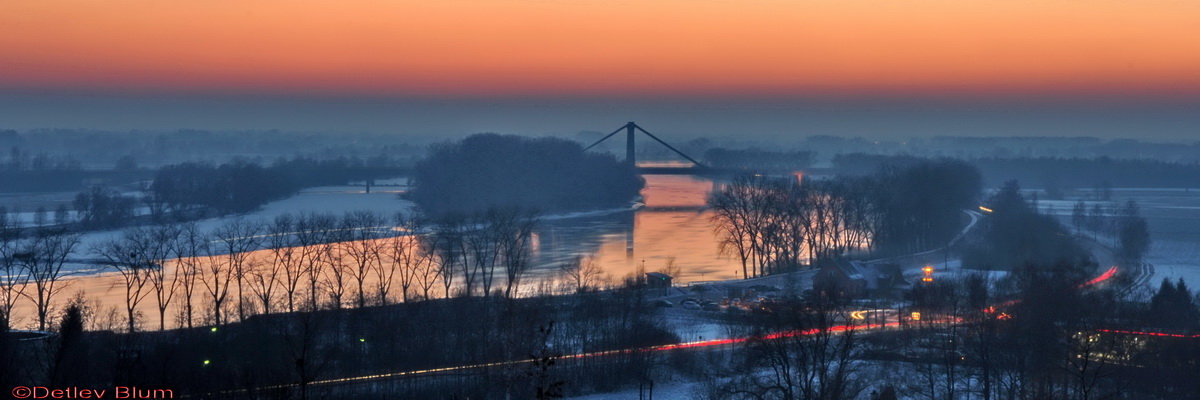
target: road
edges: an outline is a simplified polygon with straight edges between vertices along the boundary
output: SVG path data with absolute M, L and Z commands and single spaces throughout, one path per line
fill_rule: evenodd
M 815 334 L 820 331 L 813 329 L 779 332 L 760 337 L 739 337 L 689 341 L 655 346 L 563 355 L 561 360 L 569 360 L 645 352 L 665 352 L 692 349 L 700 349 L 742 343 L 754 339 L 762 339 L 771 340 Z M 308 384 L 312 386 L 355 384 L 383 380 L 408 378 L 435 375 L 486 368 L 508 367 L 532 363 L 530 359 L 454 366 L 319 380 Z M 829 328 L 830 332 L 840 333 L 849 331 L 862 332 L 876 332 L 900 327 L 899 319 L 900 311 L 896 309 L 874 309 L 870 310 L 858 310 L 850 313 L 851 320 L 865 322 L 837 325 Z M 1101 271 L 1094 277 L 1080 286 L 1081 289 L 1109 282 L 1120 270 L 1115 265 Z M 967 211 L 973 219 L 951 243 L 951 245 L 964 236 L 978 221 L 980 216 L 977 212 Z M 299 386 L 295 384 L 286 384 L 259 388 L 255 390 L 284 388 Z M 937 249 L 908 256 L 913 258 L 936 253 L 944 249 Z M 938 321 L 934 323 L 949 325 L 957 321 Z M 244 393 L 248 391 L 230 391 L 221 394 L 229 394 Z M 884 318 L 872 317 L 871 314 L 882 314 Z M 1013 300 L 997 306 L 1012 305 Z M 1146 276 L 1145 271 L 1140 271 L 1137 276 Z M 880 319 L 890 322 L 868 322 Z M 1148 278 L 1137 278 L 1134 283 Z M 696 314 L 703 312 L 695 309 Z

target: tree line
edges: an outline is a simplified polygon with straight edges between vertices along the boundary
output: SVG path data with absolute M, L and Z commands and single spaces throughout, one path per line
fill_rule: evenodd
M 980 222 L 979 233 L 968 238 L 963 253 L 963 268 L 983 270 L 1014 270 L 1026 264 L 1051 265 L 1058 263 L 1077 263 L 1090 262 L 1091 253 L 1080 244 L 1055 217 L 1042 213 L 1022 195 L 1018 181 L 1009 181 L 986 201 L 988 211 Z
M 193 219 L 198 214 L 213 213 L 221 215 L 250 211 L 268 202 L 290 196 L 306 187 L 345 184 L 352 180 L 368 180 L 394 166 L 386 164 L 369 164 L 360 159 L 342 157 L 334 159 L 319 160 L 306 158 L 281 159 L 268 166 L 239 161 L 217 165 L 202 163 L 186 163 L 170 165 L 160 168 L 146 192 L 143 200 L 149 208 L 153 219 L 160 220 L 169 216 L 178 219 Z
M 427 157 L 416 164 L 413 177 L 414 187 L 406 196 L 427 213 L 435 215 L 457 212 L 479 212 L 491 207 L 532 207 L 547 211 L 576 210 L 627 206 L 645 185 L 633 165 L 618 161 L 613 155 L 595 152 L 584 152 L 582 146 L 575 142 L 556 138 L 530 138 L 514 135 L 476 134 L 457 142 L 447 142 L 432 146 Z
M 68 256 L 77 253 L 117 272 L 123 285 L 125 319 L 128 332 L 136 331 L 143 317 L 141 308 L 152 305 L 159 330 L 165 329 L 169 318 L 178 318 L 178 326 L 217 325 L 259 314 L 378 305 L 431 299 L 437 296 L 499 296 L 510 298 L 520 295 L 522 281 L 530 266 L 530 253 L 538 216 L 534 212 L 513 208 L 494 208 L 480 213 L 455 215 L 433 220 L 413 214 L 384 215 L 366 210 L 339 215 L 318 213 L 282 214 L 267 223 L 235 217 L 208 231 L 195 222 L 147 225 L 125 229 L 119 235 L 76 252 L 79 235 L 59 228 L 23 228 L 6 218 L 2 237 L 4 318 L 8 318 L 15 303 L 24 296 L 38 305 L 39 329 L 45 329 L 52 302 L 61 289 L 62 270 Z M 168 313 L 174 303 L 177 315 Z
M 267 166 L 243 161 L 236 161 L 217 165 L 208 163 L 185 163 L 169 165 L 152 172 L 142 171 L 126 174 L 132 176 L 147 175 L 149 185 L 123 192 L 109 185 L 92 185 L 77 193 L 69 205 L 63 204 L 52 210 L 40 206 L 36 211 L 34 224 L 72 224 L 87 230 L 116 228 L 140 222 L 163 222 L 192 220 L 213 215 L 226 215 L 251 211 L 268 202 L 288 197 L 307 187 L 326 185 L 342 185 L 357 180 L 370 181 L 379 177 L 392 175 L 406 167 L 389 158 L 362 159 L 351 157 L 324 159 L 298 157 L 289 159 L 280 159 Z M 43 181 L 83 180 L 82 176 L 91 172 L 74 171 L 80 178 L 49 175 L 35 179 L 28 177 L 15 177 L 25 181 Z M 149 216 L 141 217 L 141 207 L 148 211 Z
M 1131 266 L 1140 263 L 1144 255 L 1150 248 L 1151 240 L 1147 223 L 1144 217 L 1140 216 L 1140 207 L 1136 201 L 1130 199 L 1120 206 L 1104 207 L 1097 203 L 1089 207 L 1082 201 L 1077 202 L 1072 206 L 1071 223 L 1078 232 L 1090 232 L 1094 241 L 1106 237 L 1109 245 L 1115 248 L 1118 260 L 1123 265 Z
M 7 326 L 11 320 L 11 314 L 18 301 L 28 300 L 35 309 L 38 330 L 45 330 L 53 311 L 54 300 L 66 287 L 62 280 L 66 273 L 65 267 L 80 241 L 80 234 L 59 226 L 37 226 L 24 229 L 19 221 L 0 207 L 0 323 Z
M 175 393 L 202 398 L 418 398 L 441 397 L 478 398 L 553 398 L 595 390 L 614 390 L 634 381 L 645 380 L 668 361 L 656 352 L 615 353 L 610 356 L 570 359 L 564 355 L 643 347 L 678 342 L 647 298 L 645 286 L 631 286 L 603 292 L 588 290 L 566 298 L 541 294 L 525 297 L 462 297 L 341 309 L 302 310 L 250 317 L 216 327 L 147 332 L 84 331 L 103 317 L 94 304 L 82 298 L 73 299 L 52 329 L 58 333 L 38 347 L 20 345 L 4 336 L 0 348 L 3 360 L 18 359 L 25 361 L 0 371 L 0 382 L 19 384 L 102 386 L 122 385 L 174 389 Z M 434 373 L 347 385 L 317 385 L 319 380 L 470 365 L 478 366 L 458 372 Z M 483 365 L 511 361 L 515 363 Z
M 1134 158 L 1114 158 L 1100 156 L 1091 158 L 1079 157 L 979 157 L 965 160 L 980 171 L 986 186 L 998 186 L 1009 180 L 1017 180 L 1029 186 L 1045 189 L 1053 198 L 1069 189 L 1094 189 L 1096 193 L 1115 187 L 1158 188 L 1194 188 L 1200 180 L 1200 162 L 1172 162 L 1156 159 Z M 887 155 L 852 153 L 835 155 L 832 161 L 834 167 L 839 173 L 859 175 L 871 173 L 882 165 L 911 165 L 928 159 L 909 155 Z
M 733 168 L 753 170 L 768 170 L 791 171 L 803 169 L 811 166 L 816 157 L 816 153 L 811 151 L 770 151 L 757 148 L 741 149 L 711 148 L 703 152 L 705 161 L 710 167 L 723 168 Z
M 1102 398 L 1192 398 L 1200 395 L 1200 388 L 1191 377 L 1200 372 L 1200 342 L 1193 336 L 1200 328 L 1200 295 L 1192 292 L 1183 281 L 1166 281 L 1147 299 L 1128 289 L 1130 277 L 1120 275 L 1096 282 L 1097 266 L 1057 221 L 1043 214 L 1021 194 L 1017 182 L 1010 182 L 989 198 L 979 231 L 968 245 L 963 265 L 990 266 L 1011 270 L 1003 275 L 970 274 L 915 283 L 894 312 L 839 296 L 839 290 L 821 290 L 801 298 L 773 302 L 749 314 L 730 314 L 725 321 L 734 336 L 748 337 L 734 352 L 708 355 L 704 360 L 714 367 L 697 375 L 707 382 L 695 397 L 718 400 L 746 399 L 855 399 L 870 393 L 871 398 L 1093 399 Z M 1127 203 L 1124 216 L 1136 216 L 1135 207 Z
M 823 260 L 845 255 L 853 252 L 891 254 L 924 250 L 947 241 L 955 235 L 962 223 L 962 210 L 974 208 L 980 189 L 978 172 L 961 161 L 942 160 L 922 163 L 902 168 L 884 168 L 873 174 L 859 177 L 841 176 L 831 179 L 802 182 L 794 176 L 781 177 L 759 174 L 742 174 L 713 192 L 707 202 L 713 213 L 712 221 L 722 240 L 722 250 L 737 257 L 743 265 L 743 276 L 747 278 L 791 270 Z

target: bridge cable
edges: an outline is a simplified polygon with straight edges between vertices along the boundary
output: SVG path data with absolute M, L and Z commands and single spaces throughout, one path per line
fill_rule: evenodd
M 686 155 L 642 128 L 642 127 L 635 124 L 634 123 L 634 127 L 669 149 L 693 163 L 698 167 L 703 168 L 708 168 L 707 166 L 697 161 Z
M 592 144 L 584 148 L 584 152 L 591 148 L 606 140 L 619 132 L 626 129 L 627 125 L 621 127 Z

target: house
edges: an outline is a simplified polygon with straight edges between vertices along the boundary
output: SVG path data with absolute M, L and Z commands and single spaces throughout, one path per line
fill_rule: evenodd
M 841 297 L 848 297 L 855 298 L 864 296 L 867 289 L 867 281 L 862 271 L 863 267 L 861 261 L 854 261 L 843 258 L 838 258 L 825 261 L 813 279 L 813 291 L 822 296 Z
M 647 285 L 650 289 L 661 289 L 664 295 L 668 294 L 670 289 L 672 286 L 672 277 L 662 273 L 654 272 L 645 273 Z
M 910 288 L 911 284 L 904 280 L 898 264 L 873 264 L 842 258 L 838 258 L 824 263 L 813 279 L 814 291 L 824 296 L 849 297 L 853 298 L 868 297 L 897 297 Z

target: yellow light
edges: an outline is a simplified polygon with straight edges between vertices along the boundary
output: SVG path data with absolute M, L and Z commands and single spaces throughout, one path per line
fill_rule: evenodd
M 921 313 L 919 312 L 912 312 L 911 315 L 911 319 L 915 321 L 919 321 L 921 318 Z
M 217 332 L 218 330 L 219 329 L 215 326 L 211 328 L 211 332 Z
M 980 206 L 979 207 L 980 210 L 988 213 L 992 213 L 994 211 L 988 207 Z
M 926 282 L 932 282 L 933 280 L 933 278 L 928 276 L 921 279 L 923 280 L 921 281 Z
M 210 360 L 204 360 L 203 363 L 203 365 L 208 365 L 210 364 Z
M 932 266 L 927 265 L 922 269 L 925 274 L 928 275 L 932 273 L 933 271 L 933 270 Z

